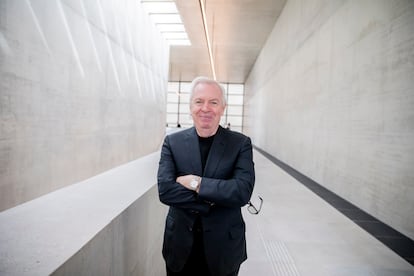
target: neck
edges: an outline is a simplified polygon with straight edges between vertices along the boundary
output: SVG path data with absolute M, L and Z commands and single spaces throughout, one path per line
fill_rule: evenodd
M 196 131 L 198 135 L 199 136 L 205 138 L 211 137 L 212 136 L 216 134 L 218 129 L 218 125 L 215 129 L 198 129 L 196 126 Z

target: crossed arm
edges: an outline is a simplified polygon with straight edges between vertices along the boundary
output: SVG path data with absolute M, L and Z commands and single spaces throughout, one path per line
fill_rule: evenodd
M 161 202 L 167 205 L 185 209 L 196 210 L 202 212 L 207 212 L 212 204 L 230 207 L 240 207 L 245 205 L 250 199 L 254 184 L 255 179 L 254 174 L 254 165 L 252 159 L 252 148 L 250 139 L 247 138 L 241 146 L 234 160 L 226 160 L 221 168 L 219 168 L 221 176 L 228 175 L 228 177 L 221 177 L 217 178 L 204 176 L 202 177 L 194 174 L 178 175 L 177 165 L 169 144 L 168 139 L 165 140 L 162 150 L 161 155 L 160 165 L 158 173 L 158 179 L 159 195 Z M 198 178 L 200 183 L 195 191 L 190 184 L 194 178 Z

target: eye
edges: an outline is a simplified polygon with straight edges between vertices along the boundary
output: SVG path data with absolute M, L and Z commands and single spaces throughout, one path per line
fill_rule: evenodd
M 210 103 L 214 106 L 217 106 L 219 104 L 218 101 L 213 101 Z

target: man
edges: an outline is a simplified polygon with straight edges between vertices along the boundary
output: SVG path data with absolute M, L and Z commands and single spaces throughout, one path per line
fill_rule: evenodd
M 198 276 L 202 275 L 221 276 L 237 275 L 241 264 L 247 257 L 246 252 L 245 225 L 240 208 L 248 203 L 253 191 L 255 176 L 251 140 L 242 134 L 222 128 L 219 124 L 226 106 L 224 88 L 216 81 L 203 77 L 198 77 L 192 81 L 190 100 L 190 109 L 194 127 L 166 136 L 162 149 L 158 173 L 158 179 L 159 199 L 165 204 L 170 206 L 166 221 L 164 236 L 163 253 L 167 268 L 167 275 L 185 275 Z

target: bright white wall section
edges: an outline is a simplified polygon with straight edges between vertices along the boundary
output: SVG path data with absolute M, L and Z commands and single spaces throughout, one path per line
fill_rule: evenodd
M 78 1 L 62 0 L 50 1 L 14 0 L 1 0 L 0 6 L 0 210 L 4 210 L 125 163 L 157 150 L 164 136 L 165 124 L 165 94 L 167 90 L 169 48 L 143 10 L 139 1 L 130 0 Z
M 414 238 L 414 130 L 414 2 L 407 0 L 394 1 L 318 0 L 313 1 L 289 0 L 286 5 L 256 63 L 246 83 L 244 131 L 253 138 L 253 143 L 281 160 L 409 237 Z

